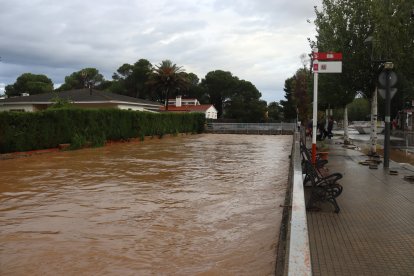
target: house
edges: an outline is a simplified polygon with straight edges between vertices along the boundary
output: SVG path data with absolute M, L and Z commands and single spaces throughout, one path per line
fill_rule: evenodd
M 193 98 L 185 99 L 181 98 L 181 96 L 178 96 L 174 99 L 170 99 L 168 100 L 168 104 L 169 106 L 172 105 L 174 106 L 178 104 L 179 105 L 187 106 L 188 105 L 200 105 L 199 101 L 197 99 Z
M 176 99 L 168 99 L 168 107 L 167 109 L 164 105 L 160 109 L 161 111 L 176 112 L 200 112 L 205 114 L 206 119 L 217 119 L 217 111 L 215 107 L 211 104 L 205 104 L 201 105 L 197 99 L 182 99 L 181 96 L 177 96 Z
M 114 108 L 140 111 L 159 112 L 159 110 L 162 105 L 156 102 L 145 100 L 108 92 L 85 88 L 86 89 L 71 90 L 59 92 L 54 92 L 32 95 L 28 95 L 17 97 L 13 97 L 4 99 L 0 99 L 0 111 L 23 111 L 30 112 L 43 110 L 54 104 L 54 100 L 57 96 L 61 99 L 70 101 L 74 106 L 84 108 Z

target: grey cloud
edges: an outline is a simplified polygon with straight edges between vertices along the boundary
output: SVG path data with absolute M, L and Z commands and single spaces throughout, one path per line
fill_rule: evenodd
M 308 19 L 314 17 L 313 7 L 319 5 L 321 1 L 319 0 L 293 0 L 252 0 L 230 1 L 221 1 L 217 0 L 215 4 L 217 10 L 228 9 L 232 10 L 244 17 L 249 17 L 253 15 L 263 19 L 269 28 L 278 29 L 294 25 L 301 21 L 304 22 Z
M 194 1 L 183 0 L 171 1 L 164 0 L 142 1 L 137 0 L 99 1 L 62 0 L 58 1 L 46 0 L 2 0 L 3 13 L 0 17 L 0 83 L 11 84 L 21 73 L 28 72 L 47 74 L 56 83 L 62 83 L 65 76 L 86 67 L 95 67 L 109 79 L 114 71 L 124 63 L 133 63 L 142 57 L 156 64 L 167 58 L 203 78 L 208 71 L 219 69 L 227 70 L 240 77 L 253 82 L 267 100 L 284 98 L 279 87 L 283 87 L 283 77 L 293 73 L 300 65 L 299 55 L 308 49 L 306 38 L 310 29 L 306 30 L 306 20 L 312 13 L 314 3 L 319 1 L 300 0 L 296 1 L 269 1 L 265 0 L 219 1 L 214 2 L 210 0 Z M 285 41 L 278 41 L 277 34 L 293 34 L 304 37 L 303 41 L 292 35 Z M 293 52 L 280 57 L 280 53 L 289 51 Z

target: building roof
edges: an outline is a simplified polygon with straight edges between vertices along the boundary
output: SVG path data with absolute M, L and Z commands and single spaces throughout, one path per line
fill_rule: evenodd
M 214 106 L 210 104 L 206 104 L 204 105 L 185 105 L 178 107 L 174 105 L 168 105 L 168 111 L 187 112 L 205 112 L 211 107 L 215 108 L 214 107 Z M 165 110 L 166 109 L 164 105 L 163 107 L 162 105 L 161 110 Z
M 119 103 L 148 106 L 161 106 L 161 103 L 136 98 L 104 91 L 96 90 L 92 89 L 92 92 L 87 88 L 84 89 L 72 90 L 57 92 L 52 92 L 33 95 L 27 96 L 13 97 L 4 99 L 0 99 L 0 105 L 7 104 L 51 104 L 56 95 L 62 99 L 68 100 L 75 103 Z

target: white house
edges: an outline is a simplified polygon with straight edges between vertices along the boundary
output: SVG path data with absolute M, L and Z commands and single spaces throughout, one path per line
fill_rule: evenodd
M 218 113 L 214 105 L 210 104 L 205 104 L 201 105 L 197 99 L 182 99 L 181 96 L 177 96 L 175 100 L 173 99 L 169 99 L 168 102 L 168 107 L 163 106 L 159 109 L 163 111 L 174 112 L 200 112 L 205 114 L 206 119 L 217 119 L 217 113 Z
M 197 99 L 193 98 L 184 99 L 180 96 L 178 96 L 174 99 L 168 99 L 168 105 L 177 106 L 197 105 L 200 105 L 200 103 Z
M 159 103 L 117 94 L 114 93 L 90 89 L 84 88 L 86 89 L 73 90 L 58 92 L 54 92 L 32 95 L 28 96 L 14 97 L 4 99 L 0 99 L 0 111 L 22 111 L 31 112 L 45 109 L 54 104 L 54 100 L 57 96 L 61 99 L 68 100 L 75 106 L 86 108 L 114 108 L 141 111 L 158 112 L 162 105 Z

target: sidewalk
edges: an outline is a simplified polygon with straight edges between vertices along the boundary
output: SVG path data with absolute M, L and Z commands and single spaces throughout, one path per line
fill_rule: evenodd
M 313 275 L 414 275 L 414 184 L 404 180 L 404 176 L 414 175 L 414 167 L 390 161 L 390 170 L 398 170 L 398 175 L 389 175 L 388 171 L 384 170 L 381 162 L 377 169 L 371 169 L 358 163 L 369 158 L 359 151 L 345 148 L 335 143 L 340 140 L 332 140 L 329 152 L 329 162 L 327 166 L 330 172 L 341 172 L 344 178 L 338 181 L 344 188 L 342 194 L 336 199 L 341 209 L 339 214 L 334 214 L 332 205 L 328 204 L 321 205 L 322 211 L 308 211 L 307 215 Z

